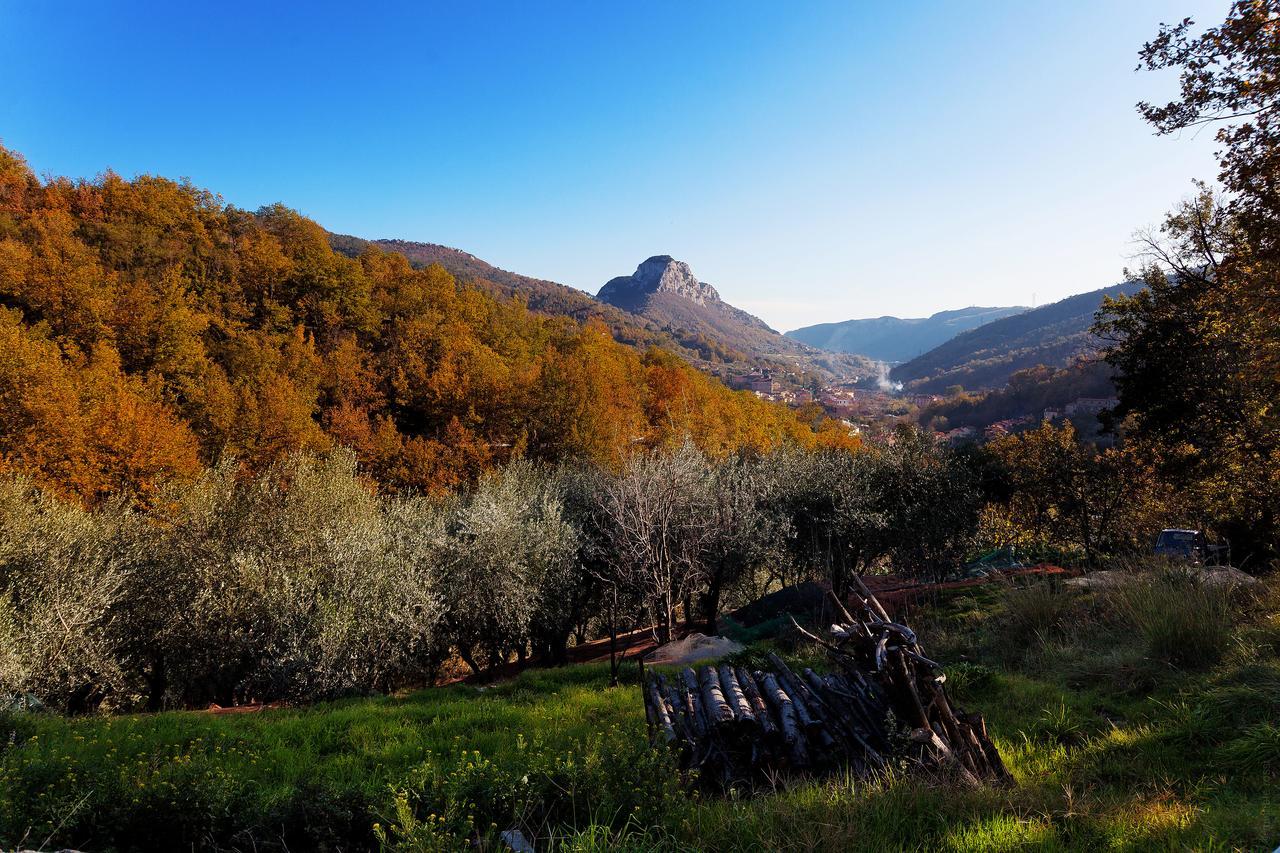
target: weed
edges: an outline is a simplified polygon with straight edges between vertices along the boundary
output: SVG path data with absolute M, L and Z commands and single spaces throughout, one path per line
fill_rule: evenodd
M 1122 621 L 1130 626 L 1143 639 L 1148 654 L 1155 659 L 1177 666 L 1192 668 L 1204 668 L 1219 661 L 1228 648 L 1234 621 L 1230 589 L 1202 583 L 1193 575 L 1176 568 L 1141 576 L 1131 582 L 1114 586 L 1106 591 L 1105 597 Z

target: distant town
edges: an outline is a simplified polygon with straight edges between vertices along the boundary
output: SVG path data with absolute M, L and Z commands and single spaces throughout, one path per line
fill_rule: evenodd
M 928 410 L 948 400 L 946 395 L 903 391 L 875 377 L 867 376 L 810 388 L 796 387 L 793 375 L 777 378 L 773 371 L 757 369 L 728 377 L 727 381 L 731 388 L 752 392 L 760 398 L 797 408 L 816 406 L 824 413 L 843 422 L 852 433 L 871 439 L 891 440 L 894 427 L 900 424 L 915 423 L 929 427 Z M 953 444 L 982 440 L 992 440 L 1039 426 L 1043 422 L 1074 421 L 1085 427 L 1084 433 L 1096 432 L 1099 415 L 1115 407 L 1119 402 L 1116 397 L 1080 397 L 1059 407 L 1050 407 L 993 420 L 982 427 L 962 426 L 949 429 L 931 429 L 936 440 Z

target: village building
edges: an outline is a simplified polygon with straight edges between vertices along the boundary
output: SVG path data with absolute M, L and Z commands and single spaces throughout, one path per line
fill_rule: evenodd
M 1114 408 L 1120 402 L 1114 397 L 1105 398 L 1081 397 L 1066 406 L 1064 411 L 1067 416 L 1080 415 L 1096 415 L 1108 409 Z

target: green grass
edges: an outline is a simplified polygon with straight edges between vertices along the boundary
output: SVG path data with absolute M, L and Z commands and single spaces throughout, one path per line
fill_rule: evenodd
M 558 760 L 614 759 L 637 770 L 649 754 L 636 686 L 607 690 L 608 666 L 587 666 L 529 673 L 511 682 L 486 689 L 463 686 L 428 690 L 409 695 L 328 703 L 301 710 L 275 710 L 249 715 L 215 716 L 198 712 L 68 720 L 43 714 L 0 719 L 0 736 L 14 732 L 15 746 L 0 750 L 0 849 L 25 842 L 94 850 L 137 848 L 172 850 L 210 843 L 243 849 L 275 845 L 304 850 L 324 845 L 360 849 L 374 844 L 372 823 L 393 809 L 392 785 L 402 785 L 426 763 L 464 769 L 476 752 L 506 767 L 537 764 L 543 770 Z M 634 805 L 616 792 L 581 791 L 576 804 L 588 812 Z
M 192 713 L 68 720 L 38 715 L 0 719 L 0 736 L 14 731 L 14 745 L 0 748 L 0 849 L 17 844 L 109 849 L 370 849 L 385 843 L 413 850 L 462 849 L 469 836 L 488 838 L 516 822 L 563 850 L 633 849 L 800 850 L 851 849 L 986 851 L 1015 850 L 1271 850 L 1280 839 L 1280 634 L 1275 605 L 1240 603 L 1245 623 L 1231 634 L 1216 666 L 1178 664 L 1156 657 L 1149 636 L 1115 619 L 1108 601 L 1059 589 L 1065 600 L 1024 602 L 990 587 L 944 595 L 911 616 L 931 653 L 947 662 L 952 692 L 967 709 L 981 711 L 1018 784 L 1011 788 L 958 789 L 939 780 L 901 773 L 871 783 L 840 777 L 792 783 L 751 799 L 691 797 L 676 790 L 670 769 L 645 743 L 643 714 L 636 686 L 607 689 L 607 667 L 593 666 L 531 673 L 487 690 L 459 687 L 236 717 Z M 1020 608 L 1043 613 L 1039 631 Z

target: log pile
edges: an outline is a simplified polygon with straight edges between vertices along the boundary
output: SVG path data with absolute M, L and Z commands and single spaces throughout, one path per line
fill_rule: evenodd
M 845 621 L 831 626 L 829 639 L 795 628 L 825 649 L 836 670 L 823 675 L 807 667 L 797 673 L 775 654 L 768 655 L 769 670 L 723 664 L 689 668 L 667 675 L 650 670 L 644 678 L 644 699 L 651 740 L 675 748 L 682 770 L 693 771 L 702 784 L 723 789 L 739 783 L 774 779 L 785 773 L 818 773 L 844 767 L 863 777 L 902 761 L 950 771 L 968 784 L 1011 781 L 979 714 L 966 714 L 951 703 L 945 691 L 943 669 L 925 656 L 913 631 L 893 620 L 861 581 L 856 582 L 856 617 L 837 600 L 834 605 Z

